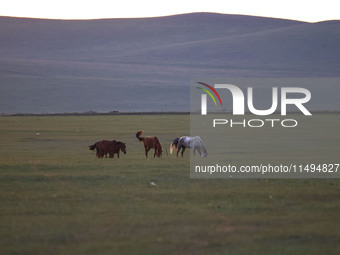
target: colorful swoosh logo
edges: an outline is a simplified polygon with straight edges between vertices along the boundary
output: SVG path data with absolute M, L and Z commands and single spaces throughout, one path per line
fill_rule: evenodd
M 221 99 L 219 95 L 215 89 L 211 86 L 205 83 L 200 82 L 196 82 L 210 89 L 217 97 L 221 105 L 222 107 L 223 105 Z M 196 88 L 203 90 L 205 92 L 211 97 L 217 107 L 217 103 L 213 95 L 209 90 L 199 87 Z

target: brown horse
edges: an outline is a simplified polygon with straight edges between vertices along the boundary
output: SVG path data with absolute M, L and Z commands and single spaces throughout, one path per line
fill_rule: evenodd
M 148 151 L 153 148 L 154 150 L 154 158 L 157 154 L 157 157 L 160 157 L 162 154 L 162 147 L 160 143 L 158 138 L 156 137 L 146 136 L 148 137 L 140 137 L 144 132 L 145 131 L 141 130 L 136 133 L 136 135 L 137 139 L 144 144 L 145 152 L 146 157 L 148 158 Z
M 107 157 L 107 155 L 108 153 L 110 158 L 114 158 L 114 154 L 118 154 L 117 155 L 119 159 L 119 154 L 121 150 L 125 155 L 126 153 L 126 147 L 125 143 L 114 140 L 113 141 L 103 140 L 98 142 L 97 142 L 89 147 L 90 150 L 92 150 L 96 149 L 96 156 L 99 158 Z

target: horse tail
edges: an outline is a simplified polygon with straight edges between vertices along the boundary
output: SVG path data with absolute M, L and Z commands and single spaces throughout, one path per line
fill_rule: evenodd
M 173 148 L 174 144 L 172 142 L 170 145 L 170 154 L 172 154 L 173 150 Z
M 172 154 L 173 150 L 173 148 L 174 146 L 177 151 L 178 147 L 177 149 L 178 145 L 179 138 L 177 138 L 175 139 L 174 140 L 170 145 L 170 154 Z
M 88 146 L 90 150 L 92 150 L 96 149 L 96 145 L 97 143 L 94 144 L 89 146 Z
M 145 132 L 142 130 L 141 130 L 136 133 L 136 137 L 139 141 L 143 141 L 145 139 L 143 137 L 139 137 Z

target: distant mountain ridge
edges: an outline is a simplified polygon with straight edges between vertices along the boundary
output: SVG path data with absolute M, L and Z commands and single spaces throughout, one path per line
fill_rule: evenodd
M 340 21 L 330 21 L 313 23 L 249 16 L 206 13 L 187 14 L 153 18 L 84 20 L 74 21 L 0 17 L 0 113 L 27 113 L 108 111 L 188 111 L 189 85 L 190 79 L 196 77 L 339 77 L 340 63 Z

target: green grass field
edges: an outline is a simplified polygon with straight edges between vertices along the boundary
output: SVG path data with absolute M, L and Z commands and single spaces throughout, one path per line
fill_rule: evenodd
M 56 116 L 0 117 L 0 254 L 197 254 L 340 254 L 340 180 L 333 179 L 189 179 L 189 150 L 182 159 L 168 154 L 170 142 L 176 137 L 189 133 L 189 115 L 131 115 L 125 116 Z M 97 159 L 94 152 L 88 150 L 88 146 L 101 139 L 116 139 L 127 143 L 127 154 L 118 159 Z M 149 161 L 145 159 L 143 145 L 136 139 L 135 132 L 142 128 L 146 135 L 158 136 L 164 148 L 163 158 L 153 158 L 151 150 Z

